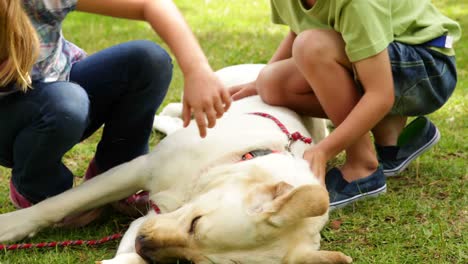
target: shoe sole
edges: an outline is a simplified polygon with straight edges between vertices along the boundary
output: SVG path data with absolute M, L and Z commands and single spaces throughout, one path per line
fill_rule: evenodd
M 387 186 L 385 183 L 385 185 L 373 191 L 368 192 L 366 193 L 362 193 L 349 198 L 338 202 L 332 203 L 330 203 L 329 210 L 330 211 L 332 211 L 336 209 L 342 208 L 356 201 L 357 200 L 374 197 L 381 195 L 386 193 Z
M 387 177 L 397 176 L 400 173 L 406 169 L 413 160 L 417 158 L 425 152 L 427 151 L 440 140 L 440 133 L 436 126 L 435 128 L 436 132 L 433 138 L 414 153 L 408 157 L 405 161 L 395 168 L 390 170 L 383 170 L 383 174 Z

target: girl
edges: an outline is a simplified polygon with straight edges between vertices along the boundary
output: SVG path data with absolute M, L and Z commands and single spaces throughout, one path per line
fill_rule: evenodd
M 205 56 L 185 21 L 172 1 L 164 0 L 0 0 L 0 132 L 0 165 L 13 168 L 10 186 L 10 197 L 16 207 L 24 208 L 71 188 L 73 183 L 73 174 L 62 162 L 62 156 L 76 144 L 90 136 L 104 124 L 104 129 L 94 157 L 86 173 L 86 179 L 147 152 L 154 114 L 164 98 L 172 76 L 171 58 L 165 50 L 155 43 L 148 41 L 132 41 L 111 47 L 88 56 L 79 48 L 65 39 L 62 34 L 62 21 L 74 10 L 116 17 L 147 21 L 168 45 L 178 61 L 185 79 L 183 115 L 186 127 L 193 113 L 202 137 L 206 136 L 206 127 L 214 127 L 216 120 L 230 107 L 230 96 L 215 76 Z M 81 226 L 96 218 L 98 212 L 75 217 Z M 133 197 L 126 202 L 138 203 L 146 208 L 146 197 Z

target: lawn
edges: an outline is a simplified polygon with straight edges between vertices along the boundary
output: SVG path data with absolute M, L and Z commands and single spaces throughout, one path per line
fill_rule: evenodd
M 356 263 L 468 263 L 468 248 L 466 240 L 468 217 L 467 188 L 468 172 L 467 168 L 468 150 L 468 38 L 466 34 L 456 46 L 459 81 L 457 89 L 447 104 L 440 110 L 429 116 L 442 132 L 442 139 L 433 149 L 418 159 L 400 176 L 388 179 L 388 193 L 378 198 L 359 202 L 355 205 L 330 213 L 330 223 L 323 231 L 322 248 L 330 250 L 339 250 L 353 257 Z M 247 63 L 266 63 L 288 29 L 270 23 L 268 1 L 245 0 L 235 1 L 207 0 L 178 0 L 177 3 L 193 29 L 208 57 L 213 68 L 218 69 L 228 65 Z M 67 38 L 91 53 L 112 45 L 134 39 L 149 39 L 161 43 L 145 23 L 114 19 L 76 13 L 71 15 L 64 25 L 64 33 Z M 96 260 L 110 257 L 115 253 L 116 241 L 97 247 L 80 247 L 0 252 L 0 264 L 23 263 L 92 263 Z M 125 230 L 131 219 L 109 211 L 105 218 L 83 229 L 67 229 L 49 228 L 26 242 L 58 241 L 80 239 L 96 239 Z M 65 162 L 77 176 L 76 181 L 78 185 L 92 156 L 99 137 L 99 133 L 66 153 Z M 463 29 L 468 29 L 468 2 L 460 0 L 433 1 L 446 14 L 461 23 Z M 8 183 L 11 171 L 0 166 L 0 214 L 14 210 L 8 199 Z M 169 93 L 164 103 L 179 101 L 183 82 L 180 71 L 176 64 L 174 79 Z M 162 136 L 155 132 L 150 144 L 154 147 Z

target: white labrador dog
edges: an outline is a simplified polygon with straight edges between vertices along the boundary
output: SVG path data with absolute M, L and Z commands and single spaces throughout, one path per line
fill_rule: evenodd
M 158 215 L 153 211 L 133 222 L 124 236 L 114 258 L 100 262 L 104 264 L 184 263 L 184 262 L 200 264 L 211 263 L 296 263 L 351 263 L 351 258 L 339 252 L 329 251 L 320 251 L 320 232 L 328 219 L 328 193 L 318 182 L 301 156 L 308 145 L 300 141 L 292 141 L 279 126 L 279 122 L 289 131 L 298 132 L 305 137 L 311 136 L 301 117 L 287 109 L 265 105 L 256 95 L 235 102 L 228 113 L 218 121 L 216 127 L 208 131 L 208 135 L 204 140 L 199 137 L 197 127 L 193 124 L 185 129 L 180 129 L 180 123 L 163 122 L 162 129 L 169 133 L 152 152 L 114 168 L 66 192 L 25 209 L 0 215 L 0 241 L 14 241 L 33 235 L 42 228 L 53 225 L 68 215 L 100 206 L 126 197 L 140 190 L 149 190 L 151 198 L 162 212 Z M 227 86 L 249 81 L 256 77 L 263 65 L 240 65 L 223 69 L 217 73 Z M 315 119 L 311 122 L 313 138 L 318 140 L 326 135 L 325 121 Z M 180 106 L 172 105 L 166 109 L 174 122 L 180 112 Z M 279 121 L 253 114 L 259 112 L 271 115 Z

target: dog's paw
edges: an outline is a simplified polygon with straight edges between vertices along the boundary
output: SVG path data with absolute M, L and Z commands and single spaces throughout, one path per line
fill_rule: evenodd
M 32 211 L 27 209 L 24 209 L 0 215 L 0 242 L 5 242 L 9 241 L 12 242 L 20 240 L 24 238 L 33 236 L 44 226 L 44 222 L 34 217 Z
M 94 263 L 99 264 L 147 264 L 147 262 L 137 254 L 135 253 L 122 253 L 109 260 L 97 261 Z
M 181 118 L 182 116 L 183 107 L 182 103 L 170 103 L 161 111 L 160 116 L 165 116 L 176 117 Z
M 171 134 L 176 131 L 182 128 L 183 127 L 183 123 L 182 119 L 175 117 L 159 115 L 156 115 L 154 119 L 153 126 L 153 128 L 167 135 Z
M 236 65 L 226 67 L 216 71 L 215 73 L 224 85 L 226 87 L 230 88 L 230 87 L 250 82 L 256 80 L 261 70 L 264 68 L 265 64 L 242 64 Z
M 171 134 L 179 129 L 183 128 L 182 112 L 183 108 L 182 103 L 169 103 L 161 112 L 159 115 L 155 115 L 153 125 L 153 129 L 161 132 L 167 135 Z

